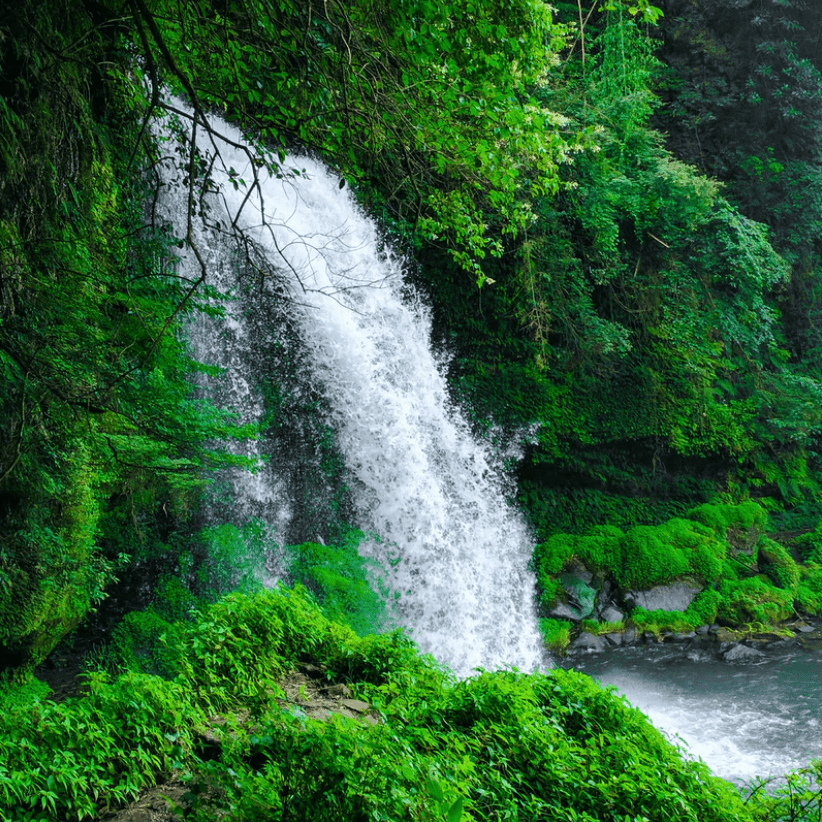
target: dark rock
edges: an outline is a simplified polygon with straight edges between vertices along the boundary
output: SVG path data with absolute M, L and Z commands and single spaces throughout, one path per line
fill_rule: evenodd
M 761 651 L 741 644 L 736 644 L 722 654 L 723 659 L 728 662 L 748 662 L 759 661 L 765 658 L 765 654 Z
M 608 646 L 608 641 L 603 637 L 594 635 L 587 632 L 583 632 L 570 643 L 569 650 L 595 652 L 600 652 L 606 650 Z
M 553 607 L 547 610 L 547 616 L 550 618 L 564 620 L 578 621 L 582 618 L 578 610 L 574 608 L 567 603 L 563 602 L 558 602 Z
M 589 585 L 593 575 L 587 572 L 575 571 L 571 573 L 567 573 L 560 576 L 559 581 L 568 596 L 568 603 L 578 614 L 577 621 L 593 614 L 596 591 Z
M 611 605 L 607 605 L 600 613 L 600 618 L 602 621 L 611 623 L 620 622 L 624 619 L 624 613 L 618 609 Z
M 696 628 L 695 633 L 700 636 L 707 636 L 711 628 L 707 625 L 703 625 Z
M 623 634 L 616 632 L 618 633 L 613 633 L 605 634 L 606 640 L 611 644 L 615 646 L 619 646 L 623 644 Z
M 691 640 L 696 636 L 694 631 L 686 633 L 676 632 L 669 634 L 664 637 L 664 642 L 677 643 L 685 642 Z
M 622 633 L 623 640 L 623 644 L 634 644 L 636 641 L 636 632 L 632 627 Z
M 805 634 L 809 634 L 817 630 L 812 626 L 807 624 L 807 623 L 802 622 L 800 623 L 795 623 L 789 627 L 795 632 Z

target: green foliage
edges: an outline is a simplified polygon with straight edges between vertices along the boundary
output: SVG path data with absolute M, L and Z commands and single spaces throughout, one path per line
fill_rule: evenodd
M 631 614 L 631 622 L 638 631 L 648 632 L 652 633 L 658 638 L 662 632 L 673 632 L 686 633 L 691 631 L 701 623 L 697 623 L 683 612 L 658 610 L 650 611 L 640 608 L 635 608 Z
M 705 504 L 689 512 L 690 519 L 674 518 L 658 526 L 639 526 L 624 533 L 611 526 L 596 528 L 586 535 L 556 534 L 534 548 L 533 564 L 536 572 L 539 607 L 544 615 L 567 596 L 562 574 L 578 563 L 616 583 L 622 591 L 646 589 L 684 579 L 700 583 L 704 588 L 684 612 L 648 612 L 635 608 L 630 619 L 637 628 L 658 634 L 662 631 L 689 631 L 720 618 L 730 625 L 775 624 L 789 617 L 795 607 L 808 614 L 817 613 L 822 603 L 822 586 L 818 572 L 819 564 L 812 560 L 806 565 L 798 565 L 784 546 L 761 534 L 767 525 L 767 512 L 751 501 L 739 504 Z M 810 536 L 799 543 L 812 553 L 814 543 Z M 549 620 L 551 631 L 557 627 Z
M 127 614 L 113 631 L 106 655 L 106 661 L 118 670 L 130 670 L 159 676 L 168 679 L 173 679 L 180 671 L 180 650 L 175 635 L 179 633 L 178 627 L 164 619 L 153 609 L 139 612 L 135 611 Z
M 570 642 L 571 623 L 564 620 L 546 619 L 539 619 L 539 629 L 544 645 L 553 652 L 560 655 L 564 654 Z
M 202 472 L 208 465 L 245 462 L 209 445 L 241 433 L 229 416 L 193 394 L 193 377 L 202 367 L 191 360 L 180 329 L 200 302 L 177 274 L 170 249 L 174 240 L 162 226 L 145 224 L 143 204 L 150 190 L 131 149 L 139 142 L 141 125 L 108 82 L 106 70 L 125 66 L 125 55 L 114 47 L 112 27 L 95 23 L 83 3 L 61 0 L 50 4 L 20 3 L 0 23 L 0 64 L 5 80 L 0 115 L 0 451 L 0 664 L 31 668 L 102 599 L 119 566 L 162 538 L 160 521 L 170 514 L 185 518 L 204 479 Z M 40 32 L 50 32 L 47 48 Z
M 158 774 L 165 772 L 192 748 L 193 726 L 206 718 L 187 698 L 184 687 L 142 674 L 128 673 L 111 682 L 102 673 L 89 678 L 88 695 L 58 703 L 44 701 L 4 711 L 0 732 L 0 819 L 20 822 L 72 818 L 81 819 L 95 816 L 100 797 L 109 805 L 133 799 L 141 789 L 155 784 Z
M 726 504 L 714 503 L 702 505 L 688 512 L 688 517 L 697 521 L 709 527 L 719 536 L 737 543 L 749 544 L 757 542 L 760 534 L 767 528 L 768 520 L 767 511 L 754 501 L 749 500 L 734 504 Z
M 3 712 L 0 722 L 0 819 L 24 822 L 45 819 L 96 817 L 102 807 L 128 800 L 174 768 L 189 787 L 187 819 L 244 822 L 274 817 L 298 820 L 337 819 L 570 819 L 586 821 L 638 818 L 709 822 L 748 822 L 785 807 L 784 791 L 770 796 L 757 788 L 746 805 L 734 787 L 711 775 L 705 765 L 687 758 L 620 696 L 578 673 L 559 669 L 528 675 L 513 671 L 484 672 L 461 682 L 418 653 L 401 634 L 361 638 L 345 627 L 327 622 L 305 591 L 281 589 L 227 597 L 179 628 L 184 657 L 183 675 L 175 682 L 130 672 L 113 681 L 101 674 L 90 677 L 88 694 L 59 703 L 26 701 Z M 345 678 L 381 717 L 376 725 L 337 716 L 323 722 L 279 705 L 276 681 L 265 679 L 264 668 L 273 664 L 272 673 L 298 659 L 327 665 L 328 678 Z M 212 748 L 206 762 L 198 758 L 193 729 L 207 727 L 214 710 L 229 692 L 238 703 L 256 708 L 252 726 L 228 717 L 226 727 L 211 727 Z M 787 784 L 797 790 L 803 778 L 799 774 Z
M 724 580 L 719 589 L 722 598 L 718 610 L 718 617 L 729 624 L 742 625 L 753 623 L 761 623 L 766 625 L 775 624 L 789 617 L 793 610 L 793 595 L 788 591 L 773 587 L 766 578 L 756 576 L 738 580 Z
M 197 615 L 179 641 L 179 650 L 182 678 L 191 687 L 199 689 L 204 699 L 217 706 L 229 704 L 240 697 L 264 693 L 282 672 L 285 629 L 274 608 L 268 606 L 280 594 L 275 590 L 265 590 L 252 597 L 231 593 Z
M 758 561 L 760 569 L 770 579 L 773 584 L 795 596 L 800 580 L 800 570 L 791 556 L 785 548 L 776 542 L 766 537 L 762 537 L 759 542 L 758 549 Z
M 230 524 L 208 526 L 197 533 L 193 553 L 199 562 L 196 572 L 198 588 L 203 596 L 211 598 L 230 591 L 246 591 L 262 585 L 268 577 L 265 566 L 266 556 L 280 551 L 270 535 L 266 524 L 259 520 L 251 519 L 240 527 Z
M 722 598 L 721 594 L 716 590 L 708 589 L 700 593 L 692 602 L 684 612 L 656 610 L 651 612 L 641 608 L 636 608 L 631 612 L 630 621 L 638 631 L 648 631 L 658 637 L 664 632 L 671 632 L 688 633 L 703 625 L 709 625 L 713 623 L 717 616 Z
M 705 550 L 705 536 L 693 530 L 693 524 L 683 520 L 675 519 L 660 527 L 639 526 L 626 533 L 622 547 L 624 566 L 617 570 L 617 582 L 626 589 L 643 589 L 670 582 L 695 570 L 690 561 L 695 548 L 702 549 L 696 557 L 701 567 L 705 567 L 704 558 L 712 554 Z
M 812 562 L 822 566 L 822 522 L 817 524 L 813 530 L 800 535 L 794 539 L 793 543 L 798 550 L 802 562 Z
M 288 575 L 291 580 L 304 586 L 314 594 L 324 613 L 330 620 L 349 624 L 360 636 L 381 631 L 385 609 L 385 599 L 372 586 L 376 585 L 375 563 L 359 556 L 358 545 L 367 536 L 359 531 L 350 531 L 338 546 L 308 543 L 287 548 Z
M 711 589 L 707 589 L 698 594 L 697 596 L 686 609 L 685 614 L 692 624 L 694 628 L 703 625 L 710 625 L 714 623 L 716 619 L 722 598 L 722 596 L 717 590 Z

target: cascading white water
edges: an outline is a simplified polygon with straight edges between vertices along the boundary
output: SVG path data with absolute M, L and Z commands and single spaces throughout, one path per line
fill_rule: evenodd
M 406 627 L 420 646 L 464 676 L 477 666 L 491 668 L 511 664 L 529 671 L 548 663 L 542 651 L 535 611 L 533 578 L 527 567 L 531 551 L 531 537 L 521 517 L 506 501 L 506 483 L 494 465 L 488 444 L 474 440 L 461 413 L 450 403 L 441 365 L 431 350 L 429 314 L 416 298 L 403 299 L 402 263 L 383 248 L 374 223 L 359 210 L 347 189 L 319 163 L 304 157 L 289 157 L 283 166 L 300 170 L 299 177 L 255 172 L 239 131 L 217 120 L 213 124 L 228 142 L 201 128 L 197 143 L 218 193 L 211 196 L 210 223 L 236 226 L 261 254 L 262 265 L 280 273 L 289 284 L 291 308 L 316 379 L 321 382 L 331 410 L 331 420 L 350 475 L 359 519 L 355 525 L 382 538 L 361 545 L 360 551 L 379 562 L 398 623 Z M 200 230 L 196 241 L 208 247 L 209 265 L 226 272 L 236 254 L 236 241 L 217 242 L 219 230 Z M 195 255 L 182 252 L 183 264 L 197 277 Z M 177 216 L 176 233 L 184 234 L 185 210 Z M 249 338 L 248 345 L 266 344 Z

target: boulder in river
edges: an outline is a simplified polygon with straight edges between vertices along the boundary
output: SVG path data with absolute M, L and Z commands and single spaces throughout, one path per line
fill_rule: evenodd
M 722 654 L 722 659 L 727 662 L 752 662 L 761 661 L 767 657 L 762 651 L 740 644 L 735 644 Z
M 587 632 L 583 632 L 570 643 L 569 650 L 578 651 L 599 652 L 604 651 L 609 647 L 609 643 L 604 637 L 595 635 Z

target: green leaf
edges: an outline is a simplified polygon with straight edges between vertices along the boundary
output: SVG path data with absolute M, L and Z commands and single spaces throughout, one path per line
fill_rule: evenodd
M 447 822 L 459 822 L 462 816 L 464 803 L 464 797 L 459 797 L 451 806 L 447 814 Z

